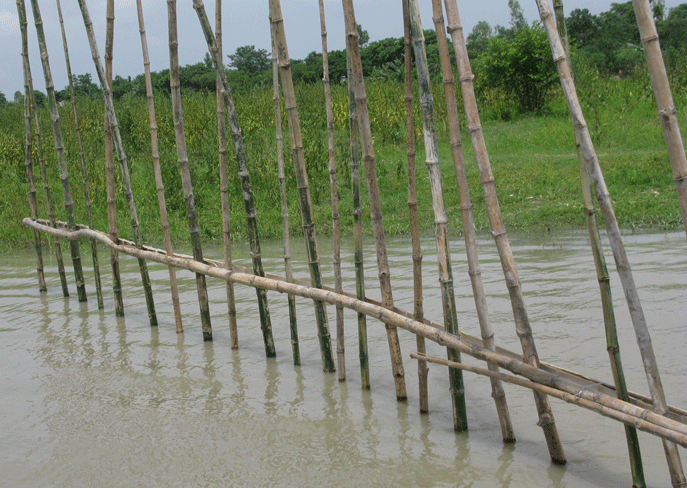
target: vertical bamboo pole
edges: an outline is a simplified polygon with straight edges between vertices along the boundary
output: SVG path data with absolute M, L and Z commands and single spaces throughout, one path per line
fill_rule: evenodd
M 277 153 L 278 175 L 279 182 L 283 240 L 284 257 L 286 278 L 288 282 L 293 282 L 291 258 L 288 205 L 283 152 L 283 136 L 281 116 L 281 108 L 279 86 L 279 76 L 278 57 L 275 39 L 274 24 L 270 22 L 272 49 L 273 95 L 275 114 L 275 126 Z M 288 295 L 289 318 L 294 365 L 301 365 L 297 326 L 296 303 L 294 295 Z
M 540 364 L 527 314 L 520 282 L 501 213 L 495 189 L 494 179 L 480 121 L 474 90 L 473 75 L 471 69 L 459 14 L 455 0 L 445 0 L 445 5 L 448 23 L 447 29 L 452 38 L 460 79 L 468 127 L 475 153 L 492 232 L 496 244 L 511 300 L 517 334 L 520 340 L 526 362 L 536 367 Z M 556 464 L 565 464 L 566 460 L 548 398 L 543 394 L 535 391 L 534 396 L 539 418 L 538 426 L 542 427 L 552 461 Z
M 619 275 L 625 294 L 636 335 L 656 413 L 664 415 L 669 411 L 664 394 L 649 332 L 620 233 L 609 192 L 599 165 L 597 156 L 579 103 L 567 58 L 553 20 L 553 15 L 547 2 L 537 0 L 538 9 L 550 43 L 554 61 L 557 67 L 573 122 L 574 129 L 580 142 L 581 150 L 587 167 L 587 171 L 594 185 Z M 663 440 L 664 447 L 673 486 L 678 487 L 687 486 L 677 448 L 674 443 Z
M 231 243 L 231 227 L 229 203 L 229 193 L 226 140 L 226 119 L 223 96 L 221 90 L 221 80 L 219 74 L 216 74 L 216 86 L 219 158 L 220 187 L 222 216 L 223 236 L 224 266 L 231 271 L 233 265 Z M 226 288 L 231 349 L 238 349 L 238 330 L 237 325 L 234 286 L 232 282 L 226 281 Z M 217 48 L 221 59 L 222 55 L 222 0 L 215 0 L 215 32 Z
M 495 350 L 494 334 L 488 311 L 477 250 L 475 229 L 473 219 L 472 207 L 463 155 L 453 71 L 451 64 L 441 0 L 432 0 L 434 20 L 443 78 L 450 135 L 450 141 L 455 172 L 459 193 L 467 258 L 470 278 L 484 346 L 493 351 Z M 504 390 L 502 383 L 498 378 L 491 378 L 492 396 L 495 402 L 502 432 L 502 438 L 505 443 L 515 443 L 515 437 Z M 488 365 L 489 370 L 498 371 L 494 365 Z
M 174 255 L 172 245 L 165 199 L 164 188 L 161 171 L 157 132 L 157 126 L 149 58 L 146 31 L 141 0 L 136 0 L 139 29 L 141 41 L 145 80 L 151 139 L 151 149 L 161 221 L 166 252 L 168 256 Z M 183 333 L 182 317 L 175 269 L 172 265 L 168 266 L 172 303 L 175 317 L 176 333 Z
M 354 254 L 356 281 L 356 296 L 358 300 L 365 300 L 363 247 L 362 214 L 360 191 L 360 165 L 359 142 L 359 127 L 353 87 L 351 81 L 352 75 L 351 70 L 350 53 L 347 52 L 347 67 L 349 118 L 351 181 L 353 208 L 354 236 Z M 368 350 L 366 314 L 357 313 L 359 358 L 361 373 L 361 387 L 365 390 L 370 389 L 369 355 Z
M 71 101 L 74 117 L 77 140 L 83 180 L 85 202 L 87 211 L 89 228 L 94 229 L 93 218 L 88 178 L 79 121 L 76 104 L 76 100 L 73 83 L 73 79 L 68 51 L 68 48 L 60 0 L 56 0 L 58 14 L 61 30 L 64 49 L 66 66 L 69 83 Z M 104 307 L 98 258 L 97 245 L 95 240 L 91 238 L 91 251 L 93 262 L 98 308 L 103 309 Z
M 440 283 L 445 327 L 446 331 L 457 336 L 459 332 L 455 300 L 448 234 L 448 220 L 445 207 L 434 115 L 434 106 L 423 32 L 417 0 L 409 0 L 411 36 L 414 50 L 419 89 L 419 97 L 422 114 L 424 143 L 427 169 L 429 178 L 435 224 L 435 232 Z M 468 430 L 463 376 L 461 371 L 451 367 L 449 371 L 450 388 L 452 399 L 454 429 L 459 432 Z M 460 363 L 462 358 L 458 350 L 447 348 L 448 360 Z
M 619 399 L 629 402 L 629 397 L 621 360 L 609 275 L 602 248 L 596 217 L 596 210 L 593 200 L 591 184 L 587 171 L 579 140 L 576 133 L 575 141 L 581 181 L 583 205 L 586 218 L 591 247 L 600 289 L 608 351 L 617 395 Z M 642 488 L 646 486 L 638 436 L 636 428 L 630 425 L 624 424 L 634 488 Z M 556 25 L 569 63 L 570 57 L 568 39 L 562 0 L 554 0 L 554 9 L 556 17 Z
M 334 141 L 334 125 L 329 71 L 326 24 L 323 0 L 319 0 L 319 6 L 322 42 L 323 72 L 323 81 L 325 93 L 325 100 L 327 121 L 329 166 L 332 212 L 333 234 L 333 262 L 335 290 L 339 293 L 343 293 L 340 253 L 340 223 L 335 150 Z M 346 377 L 345 362 L 344 323 L 343 306 L 336 305 L 337 351 L 338 381 L 345 381 Z
M 405 103 L 408 171 L 408 201 L 411 231 L 413 270 L 414 300 L 414 308 L 413 319 L 421 323 L 424 321 L 422 270 L 422 255 L 418 213 L 417 206 L 415 129 L 413 107 L 412 78 L 412 51 L 410 25 L 410 17 L 408 0 L 403 0 L 404 37 L 404 53 L 405 75 L 404 83 L 405 91 L 404 95 Z M 426 360 L 418 359 L 419 408 L 421 413 L 429 412 L 428 403 L 428 366 Z M 426 354 L 425 338 L 416 334 L 417 349 L 419 354 Z
M 393 309 L 393 300 L 383 224 L 381 206 L 376 172 L 374 151 L 362 69 L 357 27 L 352 0 L 342 0 L 344 13 L 347 44 L 347 48 L 351 61 L 352 84 L 355 96 L 366 176 L 368 187 L 368 197 L 375 240 L 378 267 L 383 306 L 388 309 Z M 385 323 L 390 351 L 393 377 L 395 382 L 397 401 L 407 401 L 407 393 L 404 374 L 404 370 L 397 330 L 395 326 Z
M 674 103 L 666 71 L 651 7 L 648 1 L 633 0 L 633 4 L 656 100 L 659 117 L 663 131 L 678 196 L 684 226 L 687 234 L 687 158 Z
M 62 186 L 63 197 L 67 218 L 67 222 L 70 230 L 75 230 L 75 220 L 72 196 L 69 181 L 68 169 L 63 141 L 59 114 L 50 67 L 42 20 L 37 0 L 31 0 L 42 62 L 47 94 L 51 109 L 51 116 L 54 140 Z M 69 241 L 77 288 L 78 300 L 83 301 L 87 300 L 80 253 L 80 247 L 78 241 Z
M 299 194 L 299 200 L 312 286 L 318 288 L 322 288 L 322 280 L 314 219 L 312 209 L 307 171 L 305 164 L 304 151 L 297 105 L 291 72 L 290 61 L 279 0 L 270 0 L 270 18 L 274 28 L 285 106 L 289 124 L 290 136 L 294 166 Z M 336 368 L 332 357 L 331 342 L 328 320 L 324 302 L 314 301 L 320 346 L 324 371 L 334 372 Z
M 255 208 L 253 194 L 250 182 L 250 176 L 243 138 L 233 100 L 226 78 L 224 67 L 215 37 L 201 0 L 194 0 L 193 6 L 197 13 L 217 73 L 220 77 L 220 86 L 233 138 L 238 168 L 238 174 L 241 182 L 244 201 L 254 274 L 258 276 L 264 276 L 264 270 L 262 264 L 257 221 L 257 212 Z M 275 357 L 276 353 L 273 339 L 271 322 L 267 299 L 266 291 L 256 288 L 263 338 L 267 357 Z
M 203 255 L 190 171 L 185 138 L 179 75 L 176 0 L 167 0 L 170 67 L 170 83 L 177 154 L 186 206 L 189 229 L 194 259 L 203 262 Z M 212 330 L 208 295 L 205 277 L 202 273 L 196 273 L 196 283 L 200 310 L 203 339 L 207 341 L 212 340 Z

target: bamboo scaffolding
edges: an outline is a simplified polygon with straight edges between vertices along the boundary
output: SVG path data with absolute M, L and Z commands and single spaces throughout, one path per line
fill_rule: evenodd
M 229 192 L 226 143 L 226 117 L 222 92 L 220 75 L 216 74 L 216 83 L 217 112 L 218 134 L 218 142 L 220 185 L 222 217 L 224 264 L 227 269 L 231 269 L 233 262 L 231 244 L 231 227 L 229 203 Z M 235 296 L 233 283 L 227 281 L 226 288 L 231 349 L 239 349 L 237 326 Z M 215 0 L 215 33 L 217 48 L 220 58 L 222 57 L 222 0 Z
M 89 182 L 84 153 L 75 94 L 67 41 L 60 0 L 56 0 L 57 9 L 59 18 L 64 49 L 67 74 L 69 82 L 70 96 L 74 117 L 76 134 L 84 188 L 84 195 L 89 225 L 90 228 L 94 228 Z M 103 309 L 104 307 L 97 247 L 96 243 L 93 239 L 90 243 L 94 270 L 94 275 L 98 308 Z
M 423 133 L 425 153 L 425 162 L 428 172 L 435 226 L 435 233 L 444 322 L 446 331 L 456 336 L 459 332 L 455 300 L 448 234 L 448 220 L 445 206 L 434 115 L 434 106 L 422 25 L 417 0 L 409 0 L 409 12 L 411 36 L 414 50 L 419 89 L 419 98 L 423 122 Z M 452 400 L 454 429 L 459 432 L 468 430 L 464 384 L 461 370 L 453 368 L 448 371 Z M 460 352 L 448 348 L 447 353 L 448 359 L 454 362 L 461 362 Z
M 573 126 L 581 145 L 581 150 L 587 167 L 587 171 L 594 185 L 621 282 L 624 290 L 654 405 L 654 411 L 660 415 L 666 414 L 668 409 L 648 329 L 620 232 L 612 203 L 582 111 L 575 89 L 574 83 L 564 50 L 553 20 L 553 15 L 547 2 L 537 0 L 538 9 L 550 43 L 554 61 L 558 70 L 562 86 L 573 122 Z M 673 486 L 680 487 L 687 486 L 677 448 L 673 443 L 663 440 L 664 447 Z
M 332 215 L 333 263 L 335 290 L 340 293 L 343 289 L 341 269 L 340 246 L 340 226 L 339 203 L 334 136 L 334 125 L 329 70 L 327 43 L 327 36 L 324 5 L 323 0 L 319 0 L 319 6 L 322 44 L 323 78 L 327 122 L 328 144 L 328 153 Z M 337 350 L 337 368 L 339 381 L 346 381 L 345 361 L 344 322 L 343 307 L 337 305 L 336 310 Z
M 275 38 L 279 60 L 282 87 L 284 95 L 284 102 L 289 123 L 293 162 L 296 176 L 302 220 L 312 285 L 317 288 L 322 288 L 322 280 L 315 227 L 313 217 L 308 178 L 305 162 L 301 130 L 291 72 L 290 61 L 279 0 L 270 0 L 270 20 L 274 26 Z M 335 367 L 332 355 L 330 334 L 325 305 L 322 301 L 316 301 L 315 306 L 319 340 L 324 371 L 334 372 Z
M 173 250 L 170 232 L 161 170 L 157 131 L 157 126 L 148 49 L 147 39 L 141 0 L 136 0 L 137 12 L 143 59 L 145 80 L 151 139 L 151 149 L 158 201 L 165 248 L 168 255 L 173 255 Z M 168 266 L 172 302 L 175 319 L 176 333 L 183 333 L 183 325 L 175 267 Z
M 273 95 L 275 114 L 275 123 L 277 158 L 281 213 L 282 223 L 283 246 L 286 280 L 293 283 L 293 278 L 291 258 L 289 219 L 287 193 L 283 151 L 283 136 L 281 116 L 281 107 L 279 85 L 279 76 L 278 57 L 275 39 L 274 24 L 270 22 L 272 49 Z M 288 295 L 289 319 L 293 359 L 296 366 L 301 365 L 297 325 L 296 303 L 294 295 Z
M 447 29 L 452 38 L 460 79 L 468 127 L 475 153 L 492 233 L 497 247 L 511 301 L 516 329 L 527 362 L 535 367 L 539 364 L 539 360 L 524 302 L 522 290 L 519 277 L 503 222 L 488 154 L 479 117 L 474 89 L 473 76 L 471 69 L 459 14 L 455 0 L 445 0 L 445 5 L 448 23 Z M 565 464 L 566 460 L 563 448 L 557 430 L 550 404 L 546 396 L 538 392 L 534 392 L 535 402 L 539 418 L 539 425 L 543 430 L 552 462 L 556 464 Z
M 408 201 L 411 232 L 413 271 L 414 307 L 413 319 L 421 323 L 424 317 L 423 302 L 422 263 L 422 255 L 417 205 L 415 127 L 413 109 L 412 74 L 412 51 L 408 0 L 403 0 L 404 35 L 404 92 L 406 124 L 408 178 Z M 428 399 L 428 367 L 426 361 L 418 360 L 418 374 L 419 408 L 421 413 L 429 412 Z M 426 353 L 425 338 L 417 335 L 416 340 L 417 351 L 422 354 Z
M 167 0 L 168 12 L 168 26 L 170 69 L 170 84 L 177 154 L 186 206 L 187 217 L 194 259 L 198 261 L 203 261 L 203 255 L 190 171 L 185 138 L 179 75 L 177 27 L 176 0 Z M 196 284 L 200 310 L 203 339 L 207 341 L 212 341 L 212 333 L 211 318 L 209 308 L 209 301 L 205 276 L 196 272 Z
M 52 77 L 40 10 L 37 0 L 31 0 L 32 7 L 41 57 L 47 95 L 51 111 L 51 118 L 55 147 L 60 174 L 65 211 L 70 228 L 74 228 L 75 218 L 68 172 L 68 167 L 65 152 L 58 109 Z M 70 242 L 70 248 L 76 283 L 78 299 L 81 303 L 87 299 L 80 252 L 79 242 Z
M 491 350 L 495 350 L 494 333 L 489 314 L 483 284 L 476 242 L 476 236 L 466 171 L 464 161 L 454 80 L 449 51 L 441 0 L 432 0 L 434 21 L 438 48 L 442 70 L 452 153 L 456 179 L 459 191 L 460 203 L 469 274 L 484 346 Z M 504 390 L 501 381 L 495 377 L 491 377 L 492 394 L 499 418 L 503 441 L 508 444 L 516 441 Z M 489 364 L 488 368 L 494 371 L 499 371 L 493 366 Z
M 587 171 L 579 140 L 575 134 L 575 142 L 582 189 L 582 199 L 596 272 L 600 290 L 609 357 L 615 386 L 618 398 L 625 401 L 630 401 L 623 370 L 621 358 L 609 276 L 601 243 L 596 216 L 596 210 L 593 200 L 591 183 Z M 624 424 L 634 488 L 646 487 L 643 470 L 643 466 L 637 430 L 632 425 Z M 565 20 L 563 0 L 554 0 L 554 10 L 556 17 L 556 24 L 568 62 L 570 63 L 569 45 Z
M 250 182 L 250 176 L 244 143 L 237 115 L 219 51 L 218 46 L 203 5 L 202 1 L 194 0 L 193 6 L 197 13 L 216 71 L 220 78 L 220 86 L 233 139 L 238 169 L 238 174 L 241 182 L 247 221 L 248 232 L 254 273 L 258 276 L 264 276 L 260 247 L 257 220 L 257 212 L 255 208 L 253 194 Z M 266 293 L 262 290 L 256 290 L 261 324 L 261 329 L 267 357 L 275 357 L 276 353 L 273 339 L 271 322 Z
M 359 127 L 368 191 L 368 196 L 377 256 L 378 270 L 383 305 L 388 308 L 393 308 L 393 300 L 381 207 L 369 115 L 360 54 L 357 25 L 352 0 L 342 0 L 345 22 L 347 51 L 351 62 L 351 82 L 355 96 Z M 404 370 L 397 330 L 393 324 L 386 324 L 387 337 L 389 345 L 394 382 L 398 401 L 407 401 L 407 394 Z

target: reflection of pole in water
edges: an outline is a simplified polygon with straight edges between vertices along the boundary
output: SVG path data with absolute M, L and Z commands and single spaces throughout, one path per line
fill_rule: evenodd
M 202 369 L 205 377 L 207 378 L 208 384 L 208 388 L 205 405 L 205 411 L 211 414 L 220 413 L 223 409 L 223 405 L 222 398 L 220 394 L 222 388 L 222 384 L 220 380 L 216 379 L 216 373 L 214 343 L 206 341 L 202 344 L 203 348 L 203 355 L 205 359 L 205 364 Z
M 264 396 L 265 400 L 264 406 L 265 406 L 265 414 L 276 414 L 277 412 L 279 403 L 277 399 L 278 395 L 278 388 L 280 375 L 277 363 L 274 359 L 267 359 L 266 364 L 265 362 L 264 376 L 267 383 Z

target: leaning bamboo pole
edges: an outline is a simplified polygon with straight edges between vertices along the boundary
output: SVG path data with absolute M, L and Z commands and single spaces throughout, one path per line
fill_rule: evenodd
M 227 269 L 231 269 L 233 262 L 232 254 L 231 227 L 229 201 L 229 191 L 226 142 L 226 119 L 223 96 L 220 88 L 221 82 L 219 74 L 216 74 L 216 86 L 219 164 L 222 218 L 223 238 L 224 264 Z M 238 349 L 238 330 L 237 325 L 235 296 L 233 283 L 227 281 L 226 289 L 231 348 Z M 217 47 L 220 57 L 222 56 L 222 0 L 215 0 L 215 32 Z
M 139 30 L 141 41 L 144 72 L 149 119 L 151 142 L 151 150 L 162 229 L 165 248 L 168 255 L 172 255 L 173 251 L 164 191 L 164 186 L 162 178 L 158 143 L 156 114 L 155 109 L 146 31 L 141 0 L 136 1 Z M 168 266 L 172 303 L 175 319 L 176 333 L 183 333 L 183 325 L 175 267 Z
M 68 168 L 62 134 L 59 112 L 52 77 L 41 15 L 37 0 L 31 0 L 33 13 L 41 56 L 47 96 L 50 105 L 54 142 L 60 174 L 64 204 L 67 218 L 70 228 L 74 228 L 75 222 L 74 208 L 69 179 Z M 78 300 L 82 302 L 87 300 L 84 278 L 81 259 L 79 242 L 70 242 L 70 248 L 76 283 Z
M 463 154 L 453 70 L 451 64 L 441 0 L 432 0 L 434 21 L 440 60 L 442 71 L 450 136 L 450 141 L 455 173 L 459 194 L 469 274 L 484 346 L 491 350 L 495 350 L 494 333 L 489 314 L 483 284 L 476 242 L 476 235 L 473 219 L 472 206 Z M 495 402 L 502 433 L 502 438 L 505 443 L 512 443 L 516 441 L 503 386 L 498 378 L 491 378 L 492 396 Z M 488 365 L 489 369 L 497 371 L 494 366 Z
M 59 18 L 64 49 L 67 74 L 69 82 L 70 96 L 74 117 L 76 134 L 83 181 L 85 203 L 87 211 L 88 220 L 90 228 L 94 228 L 93 217 L 88 176 L 78 115 L 72 74 L 67 41 L 60 0 L 56 0 L 57 9 Z M 103 310 L 104 306 L 98 256 L 96 241 L 90 241 L 93 264 L 98 308 Z
M 687 158 L 674 102 L 664 63 L 657 32 L 650 4 L 646 1 L 632 0 L 637 21 L 657 104 L 659 118 L 663 131 L 675 183 L 684 226 L 687 234 Z
M 471 69 L 456 0 L 445 0 L 445 5 L 448 24 L 447 29 L 452 39 L 459 73 L 468 128 L 474 149 L 492 233 L 497 247 L 511 301 L 516 329 L 526 361 L 536 367 L 540 363 L 526 310 L 520 281 L 502 217 L 496 192 L 494 179 L 479 116 L 474 89 L 473 75 Z M 566 460 L 563 447 L 558 434 L 552 410 L 546 396 L 538 392 L 534 392 L 535 403 L 539 418 L 538 426 L 542 427 L 552 461 L 556 464 L 565 464 Z
M 367 182 L 369 203 L 377 256 L 378 272 L 382 297 L 382 302 L 386 308 L 393 308 L 393 299 L 383 223 L 380 198 L 377 178 L 373 143 L 361 60 L 357 26 L 352 0 L 342 0 L 344 13 L 347 49 L 351 62 L 351 82 L 354 91 L 359 123 L 359 129 Z M 387 337 L 389 345 L 392 367 L 392 371 L 395 384 L 397 401 L 407 401 L 407 395 L 404 370 L 397 330 L 392 324 L 386 324 Z
M 654 405 L 654 411 L 661 415 L 667 414 L 668 410 L 648 328 L 624 246 L 610 196 L 598 160 L 578 99 L 567 58 L 553 20 L 553 15 L 547 2 L 540 0 L 536 0 L 542 22 L 546 31 L 569 109 L 577 137 L 580 142 L 588 173 L 594 185 L 621 282 L 624 290 Z M 687 486 L 678 451 L 674 444 L 664 440 L 664 447 L 673 485 L 679 487 Z
M 418 322 L 422 322 L 424 317 L 423 303 L 422 258 L 418 212 L 417 207 L 415 130 L 413 107 L 412 76 L 412 51 L 408 0 L 403 0 L 404 36 L 404 92 L 406 124 L 408 178 L 408 203 L 411 232 L 413 270 L 414 308 L 413 318 Z M 426 414 L 429 410 L 428 397 L 428 370 L 427 361 L 418 360 L 419 411 Z M 424 337 L 416 335 L 416 345 L 418 352 L 422 354 L 426 354 L 426 346 Z
M 424 35 L 417 0 L 409 0 L 409 12 L 411 36 L 414 50 L 419 90 L 419 101 L 422 114 L 425 161 L 428 172 L 434 218 L 438 268 L 445 327 L 448 333 L 459 335 L 459 328 L 456 309 L 448 230 L 448 221 L 445 205 L 434 116 L 434 105 L 425 45 Z M 448 371 L 452 401 L 454 429 L 459 432 L 468 430 L 464 385 L 462 371 L 453 368 Z M 461 362 L 460 352 L 448 348 L 447 354 L 449 361 Z
M 328 143 L 328 153 L 332 215 L 333 263 L 335 289 L 339 292 L 343 292 L 340 251 L 340 227 L 339 204 L 334 135 L 334 124 L 329 71 L 327 43 L 327 35 L 324 6 L 323 0 L 319 0 L 319 5 L 322 45 L 323 77 L 327 123 Z M 336 310 L 337 352 L 337 368 L 339 381 L 345 381 L 346 377 L 345 361 L 344 320 L 343 307 L 337 305 Z
M 293 275 L 292 271 L 290 239 L 288 203 L 284 159 L 284 150 L 279 83 L 279 71 L 274 29 L 274 24 L 270 22 L 272 49 L 273 98 L 275 114 L 275 125 L 277 158 L 282 226 L 284 261 L 286 278 L 289 282 L 293 282 Z M 293 359 L 296 366 L 301 365 L 297 325 L 296 303 L 294 295 L 288 295 L 289 319 Z
M 317 246 L 317 241 L 308 181 L 301 130 L 291 71 L 290 61 L 279 0 L 270 0 L 270 19 L 274 27 L 275 37 L 285 106 L 289 124 L 292 149 L 292 155 L 297 183 L 302 220 L 312 285 L 317 288 L 322 288 L 322 279 Z M 335 367 L 332 355 L 330 334 L 325 305 L 322 301 L 315 301 L 315 307 L 319 339 L 324 371 L 333 372 Z

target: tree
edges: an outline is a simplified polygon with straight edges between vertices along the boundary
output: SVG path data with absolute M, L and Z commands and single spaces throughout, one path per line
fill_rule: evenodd
M 266 50 L 264 49 L 256 49 L 254 45 L 246 45 L 237 48 L 234 54 L 227 55 L 231 62 L 229 66 L 246 73 L 253 74 L 269 69 L 271 65 L 270 58 Z
M 519 30 L 528 26 L 526 22 L 522 8 L 517 0 L 509 0 L 508 5 L 510 9 L 510 24 L 514 30 Z
M 7 100 L 5 94 L 2 92 L 0 92 L 0 106 L 6 104 L 7 102 Z
M 487 48 L 489 40 L 494 35 L 494 31 L 487 21 L 479 21 L 473 28 L 467 39 L 467 46 L 470 57 L 475 58 L 485 52 Z
M 369 33 L 365 30 L 364 30 L 360 24 L 355 24 L 357 25 L 358 35 L 358 40 L 359 46 L 360 48 L 364 48 L 368 43 L 370 39 Z

